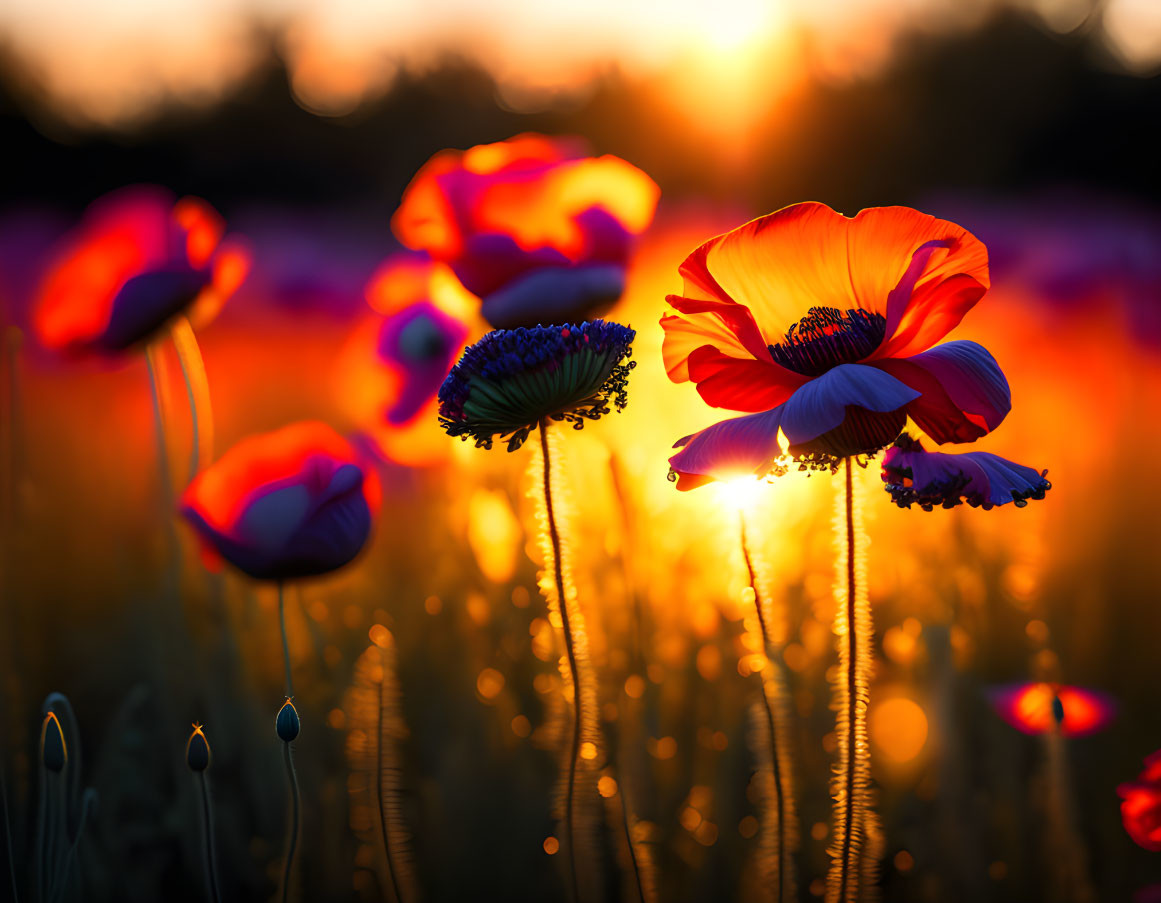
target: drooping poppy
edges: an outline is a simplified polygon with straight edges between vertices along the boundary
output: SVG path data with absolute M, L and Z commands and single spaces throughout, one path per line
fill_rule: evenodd
M 992 705 L 1000 716 L 1010 725 L 1027 734 L 1046 733 L 1058 727 L 1063 736 L 1083 736 L 1104 729 L 1111 723 L 1116 711 L 1115 701 L 1106 694 L 1093 690 L 1044 682 L 1032 682 L 993 689 L 989 694 Z
M 1126 830 L 1135 843 L 1147 850 L 1161 853 L 1161 750 L 1146 756 L 1143 769 L 1135 781 L 1120 784 L 1117 791 L 1122 800 L 1121 807 L 1122 820 Z
M 952 508 L 964 502 L 986 510 L 1012 502 L 1018 507 L 1024 507 L 1029 499 L 1042 500 L 1052 484 L 1046 478 L 1047 470 L 1041 472 L 990 453 L 972 452 L 955 454 L 927 452 L 919 441 L 904 432 L 886 452 L 882 464 L 882 477 L 887 491 L 897 506 L 908 508 L 915 503 L 928 512 L 935 507 Z
M 586 320 L 605 311 L 622 295 L 632 239 L 650 224 L 660 191 L 644 172 L 614 156 L 589 157 L 579 141 L 526 134 L 497 143 L 438 153 L 421 168 L 406 190 L 391 225 L 405 246 L 428 252 L 435 260 L 448 263 L 466 288 L 482 299 L 482 313 L 493 327 L 504 328 Z
M 474 439 L 477 446 L 490 448 L 495 435 L 506 439 L 509 452 L 518 448 L 542 420 L 569 421 L 579 430 L 586 420 L 595 420 L 610 412 L 610 404 L 618 410 L 625 408 L 627 376 L 636 363 L 628 360 L 636 331 L 616 323 L 599 320 L 579 324 L 492 331 L 466 349 L 439 391 L 439 420 L 450 435 Z
M 354 559 L 365 545 L 379 501 L 379 486 L 376 474 L 364 467 L 353 445 L 324 423 L 307 421 L 243 439 L 192 481 L 181 499 L 181 513 L 192 524 L 207 549 L 254 578 L 280 580 L 317 575 L 333 571 Z
M 114 354 L 150 339 L 177 315 L 187 311 L 199 326 L 212 318 L 244 279 L 249 269 L 249 253 L 239 238 L 223 239 L 225 222 L 207 203 L 193 197 L 176 201 L 164 188 L 136 185 L 101 197 L 90 207 L 81 223 L 62 243 L 40 286 L 33 316 L 34 329 L 43 346 L 60 351 L 93 351 Z
M 850 219 L 819 203 L 803 203 L 782 209 L 708 241 L 689 255 L 680 269 L 685 281 L 684 293 L 666 298 L 675 312 L 662 317 L 664 362 L 673 381 L 692 381 L 707 404 L 751 414 L 720 422 L 676 443 L 684 448 L 669 460 L 680 489 L 690 489 L 714 479 L 768 472 L 780 453 L 779 430 L 788 440 L 790 453 L 801 460 L 831 465 L 840 458 L 874 453 L 895 441 L 909 417 L 935 442 L 971 442 L 998 426 L 1011 408 L 1010 391 L 1001 369 L 984 347 L 967 340 L 934 345 L 952 329 L 989 288 L 986 248 L 964 228 L 905 207 L 871 208 Z

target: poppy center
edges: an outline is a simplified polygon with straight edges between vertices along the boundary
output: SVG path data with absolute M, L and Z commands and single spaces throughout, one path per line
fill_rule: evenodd
M 859 309 L 850 309 L 844 312 L 836 308 L 814 307 L 809 310 L 807 315 L 791 327 L 782 342 L 768 346 L 772 359 L 780 365 L 795 372 L 810 376 L 817 376 L 841 364 L 856 362 L 865 358 L 882 343 L 886 332 L 886 317 Z
M 447 354 L 448 346 L 447 338 L 436 322 L 430 316 L 420 315 L 408 322 L 399 332 L 398 345 L 400 356 L 412 361 L 421 362 L 435 360 Z

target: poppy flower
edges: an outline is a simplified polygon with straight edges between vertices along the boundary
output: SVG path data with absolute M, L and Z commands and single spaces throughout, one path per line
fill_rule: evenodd
M 936 443 L 973 441 L 998 426 L 1011 408 L 1010 391 L 1001 369 L 987 350 L 971 341 L 939 342 L 989 289 L 986 248 L 964 228 L 905 207 L 871 208 L 850 219 L 819 203 L 803 203 L 782 209 L 708 241 L 690 254 L 680 268 L 685 281 L 683 294 L 666 298 L 675 312 L 663 317 L 663 356 L 670 379 L 693 382 L 708 405 L 750 413 L 714 425 L 676 443 L 683 450 L 669 459 L 680 490 L 731 476 L 767 473 L 780 453 L 779 430 L 785 436 L 792 456 L 815 465 L 833 467 L 839 458 L 875 453 L 895 440 L 909 417 Z
M 1111 697 L 1100 692 L 1076 687 L 1039 682 L 997 688 L 989 694 L 993 707 L 1008 724 L 1027 734 L 1047 733 L 1057 725 L 1064 736 L 1083 736 L 1103 729 L 1111 723 L 1116 710 L 1115 704 Z
M 439 419 L 448 435 L 474 438 L 477 447 L 491 448 L 494 436 L 506 438 L 509 452 L 518 448 L 542 420 L 567 420 L 580 430 L 586 420 L 596 420 L 609 412 L 611 403 L 619 412 L 627 404 L 627 379 L 636 362 L 628 361 L 636 331 L 616 323 L 599 320 L 579 324 L 492 331 L 466 349 L 439 390 Z
M 194 479 L 183 495 L 180 512 L 192 524 L 207 549 L 254 578 L 281 580 L 331 572 L 353 560 L 365 545 L 379 500 L 378 478 L 364 468 L 354 447 L 325 423 L 303 422 L 242 440 Z
M 660 193 L 655 183 L 640 170 L 615 156 L 588 157 L 579 141 L 527 134 L 496 143 L 438 153 L 421 168 L 406 190 L 391 225 L 405 246 L 428 252 L 435 260 L 449 264 L 465 287 L 482 299 L 482 315 L 496 328 L 585 320 L 608 309 L 623 293 L 626 267 L 633 239 L 649 225 Z
M 1134 842 L 1145 849 L 1155 852 L 1161 852 L 1161 751 L 1150 754 L 1144 761 L 1144 768 L 1135 781 L 1120 784 L 1117 791 L 1122 800 L 1121 811 L 1124 827 Z
M 108 194 L 91 205 L 80 225 L 65 239 L 40 286 L 33 317 L 34 329 L 43 346 L 54 350 L 117 353 L 151 338 L 178 314 L 188 311 L 199 325 L 212 318 L 245 277 L 249 267 L 249 255 L 237 238 L 223 241 L 224 221 L 207 203 L 193 197 L 177 201 L 164 189 L 139 185 Z
M 976 452 L 953 454 L 927 452 L 917 440 L 904 433 L 886 453 L 882 463 L 882 478 L 895 504 L 906 509 L 917 503 L 923 510 L 930 511 L 937 505 L 949 509 L 965 502 L 974 507 L 990 508 L 1012 502 L 1018 507 L 1026 507 L 1028 499 L 1042 500 L 1052 484 L 1046 479 L 1047 470 L 1040 472 L 990 453 Z
M 435 396 L 463 347 L 469 331 L 467 323 L 437 305 L 431 286 L 434 276 L 431 272 L 432 262 L 417 258 L 421 255 L 398 255 L 386 263 L 378 275 L 373 286 L 376 296 L 385 300 L 394 292 L 395 303 L 387 309 L 378 331 L 377 352 L 379 358 L 397 377 L 398 391 L 383 413 L 390 425 L 400 426 L 414 418 Z M 405 286 L 392 286 L 391 282 L 408 282 L 417 280 L 410 290 Z

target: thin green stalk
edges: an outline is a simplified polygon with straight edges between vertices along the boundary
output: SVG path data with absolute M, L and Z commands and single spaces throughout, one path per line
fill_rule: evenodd
M 7 798 L 5 778 L 2 759 L 0 759 L 0 809 L 2 809 L 3 826 L 5 837 L 7 861 L 11 887 L 12 899 L 15 903 L 19 903 L 19 897 L 17 891 L 17 886 L 11 834 L 11 826 Z
M 561 559 L 561 542 L 552 499 L 550 454 L 547 431 L 548 419 L 541 419 L 539 426 L 543 466 L 543 486 L 547 522 L 553 553 L 554 577 L 573 690 L 573 721 L 565 800 L 565 844 L 569 873 L 571 900 L 579 901 L 579 887 L 575 854 L 574 803 L 577 763 L 579 756 L 581 729 L 581 690 L 576 652 L 569 618 L 563 569 Z
M 285 674 L 286 694 L 287 698 L 293 698 L 292 675 L 285 616 L 285 590 L 284 583 L 280 580 L 278 584 L 278 606 Z
M 208 778 L 205 771 L 198 771 L 197 775 L 202 803 L 202 812 L 205 847 L 205 861 L 207 886 L 213 903 L 221 903 L 221 897 L 214 840 L 212 805 L 208 785 Z
M 290 895 L 291 874 L 298 840 L 300 813 L 300 797 L 299 786 L 296 772 L 293 762 L 291 743 L 284 743 L 284 758 L 291 797 L 291 822 L 284 867 L 281 898 L 282 903 L 288 903 Z

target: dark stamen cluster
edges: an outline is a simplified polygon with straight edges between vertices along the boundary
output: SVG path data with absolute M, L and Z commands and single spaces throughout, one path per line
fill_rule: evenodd
M 579 430 L 586 420 L 594 420 L 627 404 L 627 380 L 635 362 L 628 361 L 636 331 L 616 323 L 598 320 L 581 324 L 492 331 L 466 350 L 439 390 L 439 420 L 449 435 L 474 438 L 478 447 L 490 448 L 496 434 L 507 439 L 509 452 L 519 447 L 542 418 L 570 422 Z
M 857 362 L 867 357 L 882 343 L 886 332 L 886 317 L 859 309 L 848 309 L 845 313 L 836 308 L 814 307 L 798 323 L 793 325 L 782 342 L 768 347 L 772 359 L 783 367 L 805 375 L 818 376 L 840 364 Z

